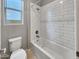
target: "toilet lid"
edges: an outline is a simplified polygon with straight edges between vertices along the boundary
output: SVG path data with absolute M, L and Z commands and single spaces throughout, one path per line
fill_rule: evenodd
M 10 59 L 27 59 L 27 56 L 26 52 L 22 49 L 17 49 L 19 50 L 14 51 L 11 55 Z

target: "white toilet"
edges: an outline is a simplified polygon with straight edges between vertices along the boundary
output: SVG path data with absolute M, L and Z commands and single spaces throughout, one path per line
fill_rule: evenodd
M 21 41 L 22 43 L 22 37 L 19 37 L 15 38 L 9 39 L 9 42 L 10 52 L 12 52 L 11 57 L 10 55 L 10 59 L 27 59 L 27 55 L 25 50 L 23 49 L 21 49 L 21 43 L 22 45 Z

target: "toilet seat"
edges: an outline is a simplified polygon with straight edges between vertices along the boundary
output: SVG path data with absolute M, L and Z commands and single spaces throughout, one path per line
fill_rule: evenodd
M 12 53 L 10 57 L 10 59 L 27 59 L 27 55 L 25 51 L 23 49 L 19 49 L 13 52 Z

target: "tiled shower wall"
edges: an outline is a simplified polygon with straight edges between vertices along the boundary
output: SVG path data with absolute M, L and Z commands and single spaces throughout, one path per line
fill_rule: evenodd
M 74 0 L 61 0 L 63 1 L 57 0 L 59 1 L 55 1 L 50 3 L 46 5 L 41 8 L 42 9 L 41 14 L 42 15 L 41 18 L 41 36 L 45 39 L 47 39 L 56 43 L 67 48 L 72 49 L 74 50 L 75 48 L 75 25 L 74 10 Z
M 41 10 L 37 10 L 37 8 L 41 9 L 39 8 L 41 7 L 33 3 L 30 3 L 30 8 L 31 12 L 30 10 L 31 14 L 30 12 L 31 19 L 30 17 L 31 21 L 31 25 L 30 23 L 31 29 L 30 27 L 31 31 L 30 29 L 31 33 L 31 38 L 30 38 L 32 42 L 36 41 L 36 39 L 39 39 L 35 36 L 37 35 L 36 32 L 37 31 L 41 32 L 40 31 L 40 11 Z M 40 36 L 40 32 L 38 35 Z

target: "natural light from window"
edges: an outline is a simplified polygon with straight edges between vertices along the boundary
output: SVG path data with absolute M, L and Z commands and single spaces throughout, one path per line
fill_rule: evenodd
M 23 12 L 23 7 L 22 4 L 23 6 L 23 1 L 21 0 L 5 0 L 5 23 L 8 24 L 22 24 L 23 19 L 22 10 Z

